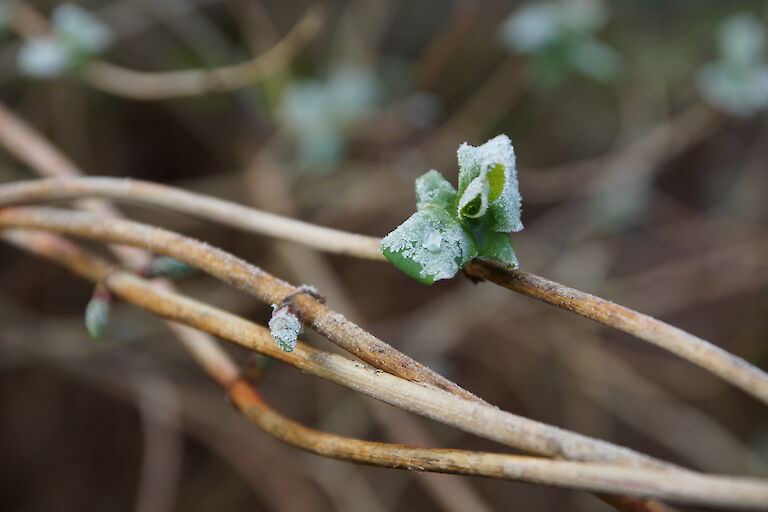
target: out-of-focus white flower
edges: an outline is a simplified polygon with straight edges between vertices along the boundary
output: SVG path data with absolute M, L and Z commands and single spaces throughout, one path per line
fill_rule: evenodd
M 52 15 L 52 25 L 55 33 L 81 50 L 91 54 L 96 54 L 105 50 L 112 43 L 113 35 L 110 28 L 89 12 L 76 4 L 64 3 L 55 8 Z
M 345 137 L 351 128 L 372 111 L 378 98 L 378 88 L 374 77 L 369 73 L 356 68 L 340 67 L 331 73 L 326 81 L 312 80 L 300 81 L 289 87 L 283 95 L 279 111 L 279 116 L 283 126 L 295 139 L 299 160 L 307 168 L 315 170 L 322 169 L 335 162 L 343 150 Z
M 534 51 L 550 44 L 558 38 L 560 30 L 558 20 L 559 16 L 557 4 L 549 3 L 536 3 L 521 8 L 507 19 L 502 25 L 501 34 L 502 39 L 510 49 L 522 52 Z
M 766 51 L 766 29 L 758 17 L 750 13 L 738 13 L 727 18 L 721 25 L 718 36 L 718 44 L 721 57 L 728 61 L 749 64 L 759 63 L 764 60 Z
M 66 3 L 56 7 L 52 13 L 51 36 L 31 39 L 22 45 L 17 56 L 17 63 L 21 73 L 34 78 L 49 78 L 57 76 L 78 66 L 84 59 L 102 52 L 111 44 L 113 37 L 110 29 L 87 11 L 77 5 Z
M 21 46 L 17 55 L 17 64 L 20 72 L 28 76 L 36 78 L 50 78 L 61 74 L 69 68 L 70 64 L 70 54 L 66 47 L 58 40 L 52 37 L 30 39 Z
M 729 17 L 722 23 L 718 35 L 718 44 L 719 56 L 718 60 L 703 67 L 698 76 L 698 87 L 703 98 L 713 105 L 725 111 L 738 116 L 748 116 L 768 107 L 768 63 L 765 59 L 767 41 L 766 30 L 760 19 L 750 13 L 738 13 Z
M 556 0 L 525 5 L 512 14 L 502 25 L 500 34 L 503 42 L 510 50 L 540 56 L 552 67 L 574 69 L 596 80 L 607 81 L 614 77 L 619 68 L 619 56 L 613 49 L 595 39 L 593 34 L 604 25 L 607 19 L 607 13 L 603 3 L 598 0 Z
M 618 53 L 612 48 L 602 43 L 592 39 L 585 39 L 574 44 L 573 50 L 571 56 L 571 64 L 577 69 L 586 75 L 598 81 L 608 81 L 615 76 L 619 68 L 620 59 Z
M 768 65 L 758 66 L 750 68 L 736 69 L 724 63 L 716 63 L 705 66 L 699 74 L 698 83 L 700 91 L 705 100 L 723 110 L 738 116 L 746 117 L 768 107 Z

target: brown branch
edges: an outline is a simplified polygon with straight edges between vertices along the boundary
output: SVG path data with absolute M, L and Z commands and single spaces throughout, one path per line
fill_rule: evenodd
M 158 72 L 144 72 L 123 67 L 101 60 L 93 60 L 82 69 L 81 74 L 86 83 L 95 88 L 115 95 L 140 100 L 156 100 L 201 95 L 218 92 L 224 92 L 248 87 L 286 66 L 320 31 L 325 21 L 325 10 L 317 5 L 308 9 L 302 17 L 286 35 L 265 53 L 247 61 L 217 68 Z M 23 37 L 28 38 L 51 31 L 48 22 L 34 7 L 23 2 L 16 2 L 12 11 L 12 27 Z
M 112 94 L 139 100 L 157 100 L 229 91 L 247 87 L 285 67 L 305 45 L 318 34 L 323 25 L 325 17 L 322 9 L 316 6 L 309 9 L 286 36 L 265 53 L 251 60 L 236 64 L 212 69 L 157 72 L 145 72 L 130 69 L 103 61 L 94 61 L 83 69 L 82 76 L 90 86 Z
M 266 329 L 236 316 L 165 290 L 158 290 L 130 273 L 114 270 L 107 262 L 96 262 L 84 252 L 72 249 L 66 252 L 59 240 L 48 251 L 57 251 L 56 258 L 74 271 L 96 282 L 101 282 L 118 296 L 161 316 L 187 324 L 296 367 L 304 371 L 327 379 L 396 406 L 496 441 L 537 454 L 580 461 L 597 461 L 664 469 L 676 468 L 669 464 L 622 447 L 550 426 L 500 410 L 494 407 L 408 381 L 337 355 L 318 350 L 301 343 L 290 353 L 280 350 Z M 93 230 L 80 230 L 79 221 L 95 222 L 94 216 L 84 213 L 50 209 L 22 208 L 0 209 L 0 228 L 27 228 L 66 233 L 97 239 L 121 239 L 123 244 L 137 241 L 125 235 L 127 220 L 107 219 L 114 227 L 114 235 L 102 236 Z M 196 260 L 189 246 L 179 246 L 180 250 L 161 252 L 191 264 Z M 208 247 L 205 255 L 211 260 L 217 259 L 219 250 Z M 159 247 L 144 239 L 143 246 Z M 236 261 L 234 257 L 228 255 L 228 261 Z M 239 271 L 234 267 L 232 271 L 235 276 Z M 147 230 L 144 236 L 152 236 Z
M 742 359 L 704 340 L 659 320 L 601 298 L 526 272 L 505 269 L 494 262 L 473 261 L 465 269 L 468 274 L 476 278 L 489 280 L 506 288 L 610 326 L 650 342 L 679 356 L 711 372 L 768 404 L 768 374 Z
M 267 304 L 277 304 L 296 292 L 297 288 L 246 262 L 226 252 L 203 243 L 166 230 L 124 220 L 65 210 L 37 208 L 9 208 L 0 211 L 1 222 L 8 227 L 22 227 L 42 229 L 98 239 L 102 241 L 136 246 L 152 252 L 176 258 L 202 270 L 249 293 Z M 307 294 L 299 294 L 292 301 L 300 309 L 304 321 L 315 330 L 354 355 L 376 367 L 407 379 L 448 391 L 462 397 L 477 401 L 482 400 L 418 362 L 401 353 Z
M 286 419 L 271 409 L 246 382 L 238 377 L 230 380 L 222 379 L 214 373 L 214 378 L 227 389 L 234 403 L 256 424 L 274 436 L 300 448 L 322 455 L 385 467 L 487 476 L 614 493 L 625 493 L 695 504 L 734 506 L 761 509 L 768 499 L 768 486 L 763 480 L 707 476 L 685 471 L 667 471 L 545 460 L 530 457 L 440 449 L 428 449 L 351 439 L 316 431 Z M 25 232 L 14 232 L 8 237 L 23 248 L 51 259 L 94 281 L 101 281 L 115 293 L 127 300 L 161 315 L 188 322 L 194 326 L 256 349 L 316 375 L 325 376 L 319 368 L 326 365 L 336 377 L 344 373 L 363 375 L 367 385 L 350 385 L 353 379 L 343 383 L 337 377 L 333 380 L 381 399 L 388 389 L 398 388 L 401 399 L 408 395 L 408 388 L 436 396 L 449 397 L 449 401 L 464 403 L 473 408 L 501 412 L 494 408 L 465 401 L 435 390 L 431 390 L 359 365 L 342 357 L 310 348 L 302 343 L 293 354 L 285 354 L 275 347 L 265 329 L 240 318 L 184 297 L 160 289 L 147 281 L 119 270 L 62 240 Z M 347 367 L 347 373 L 335 371 Z
M 127 200 L 178 211 L 256 233 L 294 241 L 325 251 L 349 254 L 359 257 L 383 261 L 377 238 L 343 232 L 259 211 L 226 201 L 161 185 L 131 180 L 100 177 L 22 182 L 0 186 L 0 205 L 7 205 L 58 199 L 72 199 L 82 197 L 106 197 L 119 200 Z M 466 266 L 467 272 L 474 277 L 488 280 L 511 290 L 586 317 L 625 332 L 670 351 L 706 369 L 768 404 L 768 376 L 764 371 L 704 340 L 661 321 L 598 297 L 560 284 L 524 271 L 505 269 L 491 262 L 474 261 Z

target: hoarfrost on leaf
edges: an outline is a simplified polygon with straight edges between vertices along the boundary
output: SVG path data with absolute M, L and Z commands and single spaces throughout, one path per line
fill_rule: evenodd
M 508 137 L 501 135 L 476 148 L 465 143 L 458 148 L 459 192 L 436 170 L 429 171 L 416 180 L 417 211 L 381 241 L 383 255 L 400 270 L 423 284 L 431 284 L 437 280 L 451 278 L 474 257 L 499 261 L 511 268 L 517 268 L 518 261 L 509 236 L 509 232 L 521 230 L 520 209 L 521 199 L 516 175 L 514 150 Z
M 273 313 L 268 325 L 271 334 L 278 345 L 283 351 L 288 352 L 293 351 L 297 344 L 298 337 L 302 330 L 302 324 L 290 303 L 283 305 L 273 306 Z
M 464 143 L 460 146 L 457 153 L 459 165 L 459 204 L 466 204 L 477 195 L 475 190 L 469 187 L 478 177 L 483 182 L 488 184 L 488 214 L 492 217 L 488 227 L 494 231 L 503 232 L 515 232 L 523 229 L 521 218 L 521 200 L 515 164 L 515 155 L 510 139 L 505 135 L 500 135 L 477 147 Z M 474 196 L 465 200 L 464 195 L 468 193 Z M 459 215 L 462 215 L 462 208 L 459 208 Z
M 451 278 L 468 262 L 478 254 L 471 235 L 460 223 L 445 210 L 431 206 L 418 211 L 381 241 L 381 247 L 386 258 L 407 275 L 425 284 L 431 284 L 437 280 Z
M 420 210 L 427 206 L 436 206 L 440 208 L 446 209 L 453 206 L 456 202 L 456 191 L 452 185 L 436 170 L 431 170 L 415 180 L 415 187 L 416 191 L 417 209 Z
M 460 198 L 457 209 L 460 216 L 471 218 L 477 218 L 483 215 L 487 212 L 490 186 L 486 175 L 482 175 L 475 178 L 467 185 Z

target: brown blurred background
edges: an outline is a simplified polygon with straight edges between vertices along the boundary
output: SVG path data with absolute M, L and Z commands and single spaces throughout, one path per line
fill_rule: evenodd
M 738 14 L 764 28 L 768 12 L 760 1 L 689 1 L 561 2 L 531 11 L 532 2 L 379 2 L 371 0 L 323 3 L 323 27 L 294 57 L 236 90 L 157 100 L 127 98 L 98 86 L 84 72 L 95 59 L 146 72 L 214 68 L 245 61 L 268 51 L 305 15 L 311 3 L 250 0 L 114 0 L 77 3 L 103 25 L 109 42 L 89 53 L 21 56 L 30 41 L 51 35 L 34 23 L 52 23 L 59 2 L 30 2 L 41 19 L 18 19 L 11 3 L 4 5 L 0 43 L 0 99 L 93 175 L 125 176 L 170 184 L 340 229 L 382 237 L 414 211 L 413 179 L 434 167 L 456 183 L 455 149 L 464 140 L 476 145 L 502 132 L 510 136 L 516 149 L 526 229 L 512 237 L 523 268 L 655 316 L 709 340 L 763 368 L 768 368 L 768 127 L 760 80 L 747 73 L 713 87 L 703 77 L 707 65 L 763 76 L 759 32 L 737 25 L 746 42 L 723 37 L 723 23 Z M 178 345 L 160 320 L 127 304 L 116 303 L 103 340 L 89 340 L 81 318 L 93 287 L 59 268 L 1 244 L 0 259 L 0 511 L 393 510 L 610 510 L 587 493 L 485 479 L 438 476 L 425 480 L 413 473 L 352 465 L 298 452 L 250 426 Z M 320 253 L 163 211 L 120 204 L 127 216 L 195 236 L 244 258 L 289 281 L 317 285 L 333 307 L 383 339 L 503 409 L 624 445 L 703 471 L 768 476 L 768 415 L 759 403 L 706 372 L 645 343 L 497 287 L 459 277 L 426 288 L 385 264 Z M 227 347 L 258 378 L 261 391 L 280 412 L 315 428 L 366 439 L 498 451 L 496 444 L 414 417 L 276 363 Z M 203 274 L 179 280 L 182 291 L 264 324 L 270 316 L 267 307 Z M 36 178 L 33 171 L 0 149 L 1 182 Z M 330 350 L 330 343 L 307 331 L 307 341 Z

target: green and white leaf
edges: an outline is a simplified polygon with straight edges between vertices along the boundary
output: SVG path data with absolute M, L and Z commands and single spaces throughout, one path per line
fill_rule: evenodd
M 271 320 L 267 323 L 274 340 L 283 351 L 288 352 L 293 351 L 297 344 L 298 337 L 303 328 L 301 322 L 288 304 L 274 309 Z
M 459 199 L 457 210 L 460 217 L 475 218 L 483 216 L 488 210 L 490 186 L 487 176 L 482 175 L 473 179 L 468 185 Z
M 417 210 L 420 210 L 428 206 L 435 206 L 439 208 L 446 209 L 452 208 L 456 204 L 457 196 L 455 188 L 436 170 L 431 170 L 415 180 L 415 186 L 416 190 Z
M 465 208 L 479 199 L 478 210 L 490 216 L 489 229 L 499 232 L 515 232 L 523 229 L 521 218 L 521 199 L 517 177 L 514 152 L 510 139 L 505 135 L 500 135 L 477 147 L 464 143 L 458 148 L 459 176 L 459 204 L 457 215 L 471 218 L 474 210 Z M 483 193 L 487 183 L 487 211 L 483 211 Z M 478 181 L 484 185 L 475 185 Z
M 472 236 L 460 222 L 445 210 L 434 206 L 427 206 L 418 211 L 392 232 L 382 239 L 381 248 L 386 258 L 400 270 L 423 284 L 431 284 L 437 280 L 451 278 L 468 262 L 477 255 L 477 250 Z

